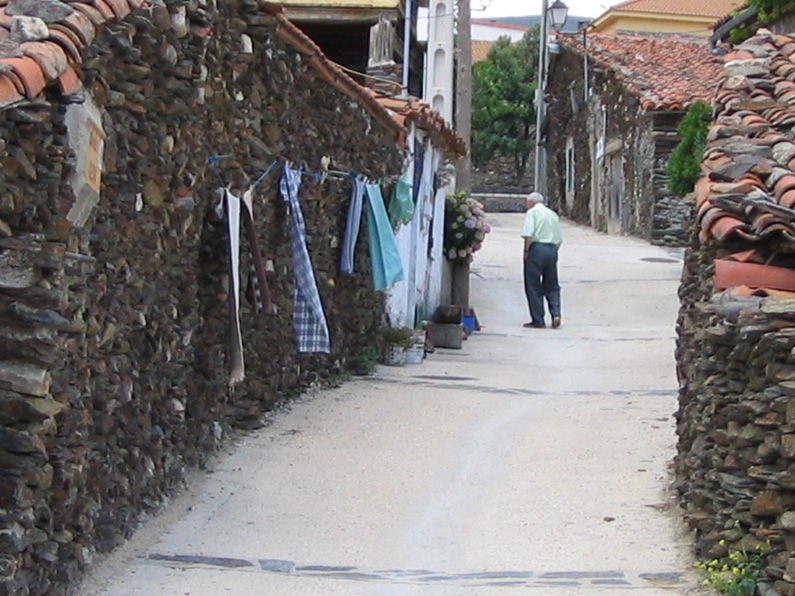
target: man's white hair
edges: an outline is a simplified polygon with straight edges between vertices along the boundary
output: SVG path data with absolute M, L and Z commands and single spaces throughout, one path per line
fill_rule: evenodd
M 545 199 L 544 195 L 538 192 L 531 192 L 527 197 L 526 201 L 532 201 L 540 203 L 546 203 L 546 199 Z

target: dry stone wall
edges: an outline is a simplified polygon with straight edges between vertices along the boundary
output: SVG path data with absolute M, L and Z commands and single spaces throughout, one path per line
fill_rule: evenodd
M 320 80 L 305 58 L 275 38 L 272 18 L 259 14 L 255 3 L 191 1 L 157 4 L 106 30 L 84 53 L 82 80 L 100 111 L 105 137 L 101 198 L 84 227 L 70 227 L 64 218 L 76 198 L 68 179 L 76 170 L 76 156 L 66 141 L 65 98 L 52 89 L 41 102 L 0 112 L 0 493 L 0 595 L 61 595 L 98 552 L 108 551 L 134 532 L 143 513 L 154 509 L 182 479 L 186 466 L 200 466 L 232 427 L 254 428 L 265 411 L 311 384 L 342 371 L 361 348 L 375 343 L 383 311 L 383 295 L 372 290 L 364 230 L 359 239 L 355 275 L 341 276 L 338 267 L 350 181 L 304 177 L 301 193 L 309 247 L 332 338 L 331 356 L 298 355 L 295 351 L 291 320 L 293 283 L 286 207 L 277 194 L 278 166 L 262 181 L 255 194 L 255 227 L 263 258 L 273 264 L 268 280 L 276 314 L 258 314 L 247 296 L 240 299 L 247 378 L 233 388 L 228 387 L 228 280 L 226 225 L 214 209 L 221 179 L 239 194 L 275 161 L 289 160 L 316 171 L 324 154 L 336 164 L 375 178 L 398 174 L 403 160 L 393 138 L 365 113 L 361 106 Z M 206 161 L 212 155 L 222 156 L 216 172 Z M 244 241 L 242 271 L 248 268 L 248 246 Z
M 714 259 L 724 253 L 709 245 L 688 249 L 680 295 L 682 302 L 678 326 L 677 359 L 681 384 L 680 406 L 677 412 L 679 443 L 675 465 L 677 490 L 681 496 L 687 522 L 695 534 L 697 553 L 703 559 L 723 559 L 731 552 L 763 553 L 767 564 L 761 579 L 765 595 L 795 595 L 795 397 L 795 302 L 771 297 L 737 297 L 723 291 L 712 296 Z

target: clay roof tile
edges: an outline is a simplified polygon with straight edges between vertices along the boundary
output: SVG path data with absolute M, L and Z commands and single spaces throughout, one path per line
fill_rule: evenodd
M 8 58 L 0 59 L 0 63 L 4 63 L 10 66 L 15 74 L 17 75 L 23 84 L 26 97 L 33 98 L 43 90 L 47 83 L 44 72 L 37 62 L 32 58 L 26 56 L 18 58 Z
M 5 108 L 13 105 L 23 100 L 25 96 L 21 93 L 20 93 L 15 84 L 7 74 L 0 74 L 0 108 Z
M 614 72 L 626 87 L 639 97 L 644 108 L 648 110 L 681 111 L 698 100 L 709 101 L 713 99 L 722 71 L 722 62 L 710 53 L 708 45 L 703 39 L 684 35 L 667 35 L 663 36 L 617 33 L 613 34 L 590 34 L 587 39 L 587 54 L 599 67 Z M 579 35 L 561 35 L 557 37 L 561 44 L 583 55 L 586 50 Z
M 82 63 L 82 55 L 79 47 L 73 39 L 73 36 L 66 33 L 59 29 L 50 28 L 50 41 L 59 44 L 66 53 L 70 59 L 76 63 Z
M 126 0 L 105 0 L 111 8 L 116 16 L 117 19 L 121 20 L 125 18 L 131 11 L 131 7 Z
M 65 71 L 68 66 L 68 61 L 66 55 L 60 46 L 52 42 L 27 42 L 20 44 L 20 50 L 22 54 L 35 60 L 44 72 L 48 81 L 56 79 Z

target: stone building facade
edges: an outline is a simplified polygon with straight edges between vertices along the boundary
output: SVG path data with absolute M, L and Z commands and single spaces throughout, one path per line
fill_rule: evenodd
M 631 234 L 660 244 L 680 245 L 684 242 L 686 225 L 691 215 L 691 207 L 668 191 L 666 171 L 668 156 L 678 141 L 676 128 L 687 107 L 698 99 L 709 101 L 714 91 L 719 62 L 710 53 L 706 41 L 679 36 L 617 34 L 613 35 L 591 34 L 586 36 L 558 36 L 558 53 L 553 55 L 547 88 L 549 106 L 542 136 L 547 149 L 546 176 L 549 199 L 565 216 L 610 234 Z
M 360 352 L 375 343 L 383 318 L 384 296 L 373 290 L 364 234 L 359 236 L 354 275 L 340 275 L 340 252 L 351 179 L 318 176 L 324 155 L 337 167 L 377 179 L 398 175 L 405 164 L 399 147 L 404 129 L 366 93 L 362 93 L 283 17 L 257 2 L 207 3 L 203 1 L 156 3 L 142 10 L 136 0 L 94 0 L 90 3 L 14 3 L 2 7 L 0 71 L 0 459 L 0 595 L 62 595 L 95 553 L 108 551 L 134 532 L 142 513 L 153 510 L 180 482 L 187 466 L 200 466 L 232 429 L 257 427 L 263 413 L 306 387 L 345 371 Z M 300 194 L 310 256 L 331 336 L 331 354 L 298 354 L 291 319 L 294 286 L 286 204 L 278 194 L 279 173 L 287 160 L 305 169 Z M 220 186 L 240 195 L 271 168 L 253 191 L 254 235 L 242 239 L 240 271 L 249 271 L 256 237 L 274 310 L 257 311 L 253 285 L 243 275 L 240 314 L 247 377 L 233 386 L 229 382 L 229 250 L 224 214 L 218 210 Z

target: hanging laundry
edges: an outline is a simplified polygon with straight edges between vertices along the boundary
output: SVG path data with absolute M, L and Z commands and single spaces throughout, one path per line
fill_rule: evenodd
M 353 273 L 355 248 L 357 241 L 360 227 L 362 206 L 365 189 L 365 185 L 360 176 L 353 180 L 353 186 L 347 216 L 346 227 L 343 242 L 340 268 L 343 273 L 349 274 Z
M 415 205 L 412 196 L 412 187 L 410 183 L 402 178 L 397 178 L 389 206 L 389 211 L 390 221 L 394 230 L 400 225 L 408 224 L 412 220 L 415 209 Z
M 304 353 L 330 353 L 330 343 L 328 327 L 319 294 L 306 243 L 306 234 L 305 225 L 298 198 L 301 181 L 301 170 L 284 166 L 279 186 L 281 196 L 289 206 L 290 218 L 290 236 L 294 275 L 294 303 L 293 320 L 296 342 L 298 351 Z
M 226 208 L 229 254 L 229 294 L 230 336 L 230 385 L 242 381 L 245 377 L 242 338 L 240 323 L 240 277 L 239 273 L 240 253 L 240 226 L 241 204 L 240 198 L 232 194 L 228 189 L 224 189 L 224 199 Z
M 382 290 L 405 278 L 401 260 L 391 225 L 385 208 L 380 186 L 369 183 L 366 187 L 366 195 L 368 203 L 368 232 L 373 281 L 375 290 Z
M 415 139 L 414 160 L 413 191 L 414 198 L 417 199 L 420 195 L 420 188 L 425 162 L 425 153 L 424 142 L 420 141 L 420 139 Z
M 253 217 L 253 186 L 244 193 L 242 200 L 245 227 L 251 255 L 251 270 L 249 274 L 249 283 L 254 293 L 255 311 L 273 315 L 273 306 L 260 250 Z

